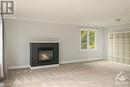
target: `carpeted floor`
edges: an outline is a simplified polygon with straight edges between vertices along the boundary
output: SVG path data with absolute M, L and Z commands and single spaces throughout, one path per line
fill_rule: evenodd
M 7 79 L 4 81 L 5 87 L 119 87 L 117 83 L 116 85 L 116 81 L 115 78 L 117 74 L 121 71 L 124 71 L 125 75 L 129 78 L 130 78 L 130 66 L 121 65 L 117 64 L 109 63 L 105 61 L 98 61 L 94 62 L 84 62 L 80 63 L 68 64 L 60 65 L 60 67 L 54 68 L 45 69 L 37 70 L 24 69 L 20 70 L 9 70 L 9 73 Z M 129 82 L 130 80 L 130 79 L 128 80 Z M 129 87 L 130 87 L 130 86 L 126 86 Z M 125 87 L 124 85 L 123 87 Z

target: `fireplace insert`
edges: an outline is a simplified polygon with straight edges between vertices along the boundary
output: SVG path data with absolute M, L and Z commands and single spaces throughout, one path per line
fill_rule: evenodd
M 59 64 L 59 43 L 30 43 L 30 63 L 32 67 L 35 66 L 49 65 L 52 64 Z

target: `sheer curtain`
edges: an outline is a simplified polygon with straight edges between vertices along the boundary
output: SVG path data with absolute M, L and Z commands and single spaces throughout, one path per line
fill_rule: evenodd
M 4 75 L 3 64 L 3 30 L 2 17 L 0 15 L 0 80 L 3 79 Z
M 110 33 L 109 42 L 110 42 L 109 45 L 109 60 L 112 62 L 121 63 L 130 65 L 130 31 L 125 31 L 127 32 L 116 32 Z

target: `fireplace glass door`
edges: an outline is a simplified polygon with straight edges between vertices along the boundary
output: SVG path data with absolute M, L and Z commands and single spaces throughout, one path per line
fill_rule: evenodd
M 49 65 L 54 64 L 59 64 L 59 43 L 30 43 L 30 63 L 32 67 L 37 66 Z
M 39 49 L 38 50 L 38 60 L 40 61 L 53 60 L 53 56 L 54 52 L 53 54 L 53 48 L 42 48 L 44 49 L 41 48 Z

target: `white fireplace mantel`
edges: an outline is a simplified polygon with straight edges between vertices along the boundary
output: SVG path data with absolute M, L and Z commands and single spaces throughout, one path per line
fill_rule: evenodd
M 30 43 L 62 43 L 59 41 L 30 41 Z

